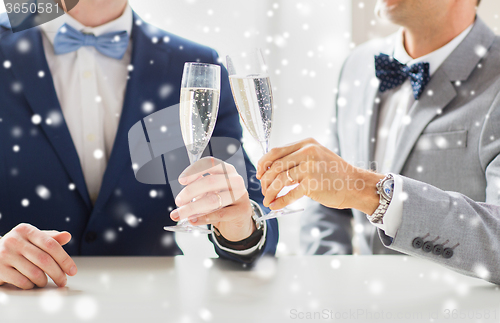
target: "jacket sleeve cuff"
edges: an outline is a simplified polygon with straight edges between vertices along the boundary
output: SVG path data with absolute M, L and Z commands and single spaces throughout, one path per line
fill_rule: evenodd
M 394 179 L 394 193 L 388 208 L 383 218 L 383 223 L 373 223 L 375 226 L 384 231 L 387 236 L 394 238 L 400 226 L 401 226 L 403 209 L 403 203 L 407 198 L 407 194 L 403 192 L 403 181 L 402 176 L 390 173 Z

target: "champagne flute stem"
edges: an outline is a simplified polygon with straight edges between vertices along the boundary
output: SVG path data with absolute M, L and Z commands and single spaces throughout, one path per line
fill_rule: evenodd
M 263 153 L 263 155 L 267 154 L 269 151 L 269 140 L 264 140 L 266 141 L 260 141 L 260 143 Z

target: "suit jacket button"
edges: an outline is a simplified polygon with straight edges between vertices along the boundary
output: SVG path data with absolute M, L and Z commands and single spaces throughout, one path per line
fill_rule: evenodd
M 418 237 L 414 239 L 412 243 L 412 246 L 417 249 L 421 248 L 423 244 L 423 239 L 419 237 Z
M 433 254 L 438 256 L 442 254 L 444 249 L 444 246 L 441 244 L 437 244 L 439 245 L 435 245 L 432 251 Z
M 422 248 L 424 252 L 428 252 L 432 251 L 434 246 L 432 242 L 428 241 L 424 243 L 423 248 Z
M 87 232 L 85 236 L 85 240 L 87 243 L 91 243 L 95 241 L 97 238 L 97 234 L 95 232 L 91 231 L 90 231 L 88 232 Z
M 452 248 L 447 248 L 445 249 L 444 250 L 442 254 L 443 258 L 448 259 L 452 257 L 454 253 Z

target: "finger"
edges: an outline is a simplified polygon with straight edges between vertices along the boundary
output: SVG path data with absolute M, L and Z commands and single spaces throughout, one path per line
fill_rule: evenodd
M 66 274 L 73 276 L 77 273 L 77 268 L 75 263 L 62 247 L 55 239 L 40 231 L 36 229 L 28 231 L 27 238 L 35 245 L 39 248 L 44 251 L 52 257 Z
M 306 162 L 311 157 L 301 149 L 299 149 L 291 154 L 284 157 L 274 162 L 261 177 L 261 182 L 262 190 L 264 194 L 269 186 L 275 179 L 279 174 L 283 172 L 292 168 L 297 167 Z
M 315 140 L 310 138 L 281 147 L 271 149 L 270 151 L 259 160 L 257 167 L 257 172 L 256 176 L 259 180 L 268 168 L 273 163 L 277 160 L 294 152 L 300 149 L 304 146 L 310 143 Z
M 289 174 L 288 174 L 293 181 L 288 178 L 286 171 L 281 172 L 268 187 L 265 193 L 263 204 L 267 207 L 272 202 L 273 202 L 284 187 L 292 185 L 299 183 L 303 180 L 303 174 L 298 171 L 298 167 L 295 167 L 288 170 Z
M 233 173 L 231 174 L 221 174 L 209 175 L 199 179 L 185 187 L 176 197 L 175 202 L 177 206 L 182 206 L 189 203 L 194 199 L 204 195 L 208 193 L 228 190 L 233 191 L 241 190 L 244 186 L 244 181 L 238 173 Z
M 271 203 L 269 207 L 272 210 L 278 210 L 283 208 L 289 205 L 306 195 L 307 191 L 308 184 L 308 180 L 306 179 L 301 182 L 297 187 L 289 192 L 285 195 L 278 198 Z
M 62 246 L 68 243 L 71 239 L 71 235 L 70 233 L 65 231 L 61 232 L 57 231 L 41 231 L 47 234 L 53 238 Z
M 48 281 L 47 277 L 44 271 L 43 271 L 25 258 L 21 256 L 17 256 L 13 261 L 13 267 L 23 275 L 29 279 L 32 283 L 39 287 L 45 287 Z
M 211 193 L 193 202 L 187 204 L 172 211 L 171 216 L 172 220 L 177 221 L 187 218 L 195 218 L 204 214 L 206 214 L 232 204 L 236 201 L 233 196 L 232 191 L 222 191 L 224 192 Z
M 1 269 L 2 275 L 2 280 L 6 283 L 12 284 L 13 285 L 24 290 L 31 289 L 35 286 L 28 278 L 15 269 L 11 267 L 6 267 Z
M 196 162 L 188 167 L 180 174 L 179 179 L 179 183 L 183 185 L 187 185 L 192 182 L 196 180 L 200 177 L 205 174 L 216 174 L 231 173 L 236 172 L 235 167 L 218 159 L 210 156 L 211 157 L 205 157 Z
M 31 244 L 27 244 L 24 248 L 22 255 L 33 264 L 45 272 L 54 282 L 57 286 L 62 287 L 66 286 L 67 279 L 66 275 L 61 268 L 51 256 L 46 252 L 40 249 L 36 246 Z

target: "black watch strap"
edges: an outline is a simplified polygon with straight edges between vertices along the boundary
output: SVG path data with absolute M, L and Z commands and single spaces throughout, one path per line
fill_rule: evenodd
M 235 250 L 245 250 L 253 247 L 257 245 L 260 241 L 262 239 L 263 231 L 262 229 L 256 230 L 247 238 L 243 240 L 234 242 L 226 239 L 219 233 L 217 228 L 213 227 L 214 231 L 216 231 L 214 235 L 221 246 L 227 248 Z

